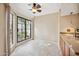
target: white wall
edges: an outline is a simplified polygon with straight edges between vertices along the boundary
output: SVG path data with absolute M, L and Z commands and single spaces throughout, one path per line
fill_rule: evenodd
M 5 8 L 4 4 L 1 4 L 0 2 L 0 55 L 5 55 L 5 42 L 6 40 L 5 36 L 6 38 L 5 33 L 6 35 L 5 30 L 6 32 L 5 27 L 6 29 L 5 25 L 6 21 L 5 20 Z
M 58 44 L 58 13 L 52 13 L 54 14 L 42 15 L 44 16 L 35 17 L 34 24 L 35 28 L 34 26 L 35 29 L 34 36 L 35 34 L 34 38 L 35 40 L 39 40 L 40 44 L 41 43 L 44 42 L 49 42 Z M 40 41 L 41 39 L 43 41 L 41 42 Z
M 38 43 L 34 45 L 38 45 L 41 48 L 44 46 L 45 47 L 48 46 L 50 49 L 54 49 L 54 50 L 50 50 L 50 52 L 52 51 L 51 55 L 61 55 L 61 52 L 59 51 L 59 36 L 58 35 L 59 35 L 59 32 L 58 32 L 60 30 L 58 29 L 59 27 L 58 26 L 59 26 L 58 20 L 59 21 L 59 13 L 52 13 L 53 14 L 43 15 L 43 16 L 38 16 L 38 17 L 35 17 L 35 20 L 34 20 L 34 39 Z M 42 47 L 41 46 L 42 46 Z M 54 48 L 55 48 L 55 49 Z

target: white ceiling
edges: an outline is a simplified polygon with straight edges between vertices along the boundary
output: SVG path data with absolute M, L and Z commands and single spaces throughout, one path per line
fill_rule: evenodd
M 60 3 L 39 3 L 41 6 L 42 12 L 40 13 L 36 12 L 38 13 L 33 14 L 32 11 L 28 10 L 32 8 L 32 6 L 27 5 L 30 3 L 11 3 L 10 5 L 13 10 L 17 13 L 17 12 L 22 14 L 23 15 L 28 17 L 39 16 L 52 13 L 57 12 L 58 12 L 60 7 Z

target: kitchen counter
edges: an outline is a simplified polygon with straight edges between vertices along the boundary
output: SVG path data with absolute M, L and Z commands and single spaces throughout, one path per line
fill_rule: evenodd
M 72 48 L 76 55 L 79 55 L 79 38 L 75 38 L 73 35 L 69 35 L 65 34 L 67 35 L 61 34 L 61 36 L 60 36 L 65 43 L 69 48 Z

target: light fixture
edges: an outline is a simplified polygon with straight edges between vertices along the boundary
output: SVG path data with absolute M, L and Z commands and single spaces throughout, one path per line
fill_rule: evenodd
M 71 26 L 73 25 L 72 22 L 72 16 L 73 12 L 70 13 L 71 17 L 71 22 L 70 20 Z
M 33 13 L 36 13 L 37 11 L 34 7 L 32 10 Z
M 67 32 L 70 32 L 72 30 L 68 29 L 67 28 Z

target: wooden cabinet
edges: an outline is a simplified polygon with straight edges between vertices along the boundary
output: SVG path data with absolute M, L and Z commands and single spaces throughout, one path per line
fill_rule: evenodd
M 71 47 L 70 49 L 70 56 L 75 56 L 75 53 L 73 49 Z
M 64 52 L 65 56 L 69 56 L 70 54 L 70 49 L 65 43 L 64 48 Z
M 63 56 L 64 54 L 65 56 L 64 51 L 64 42 L 61 37 L 60 42 L 60 48 Z
M 69 47 L 70 46 L 66 44 L 62 38 L 60 38 L 60 45 L 61 51 L 63 56 L 74 56 L 75 54 L 74 50 L 73 49 Z

